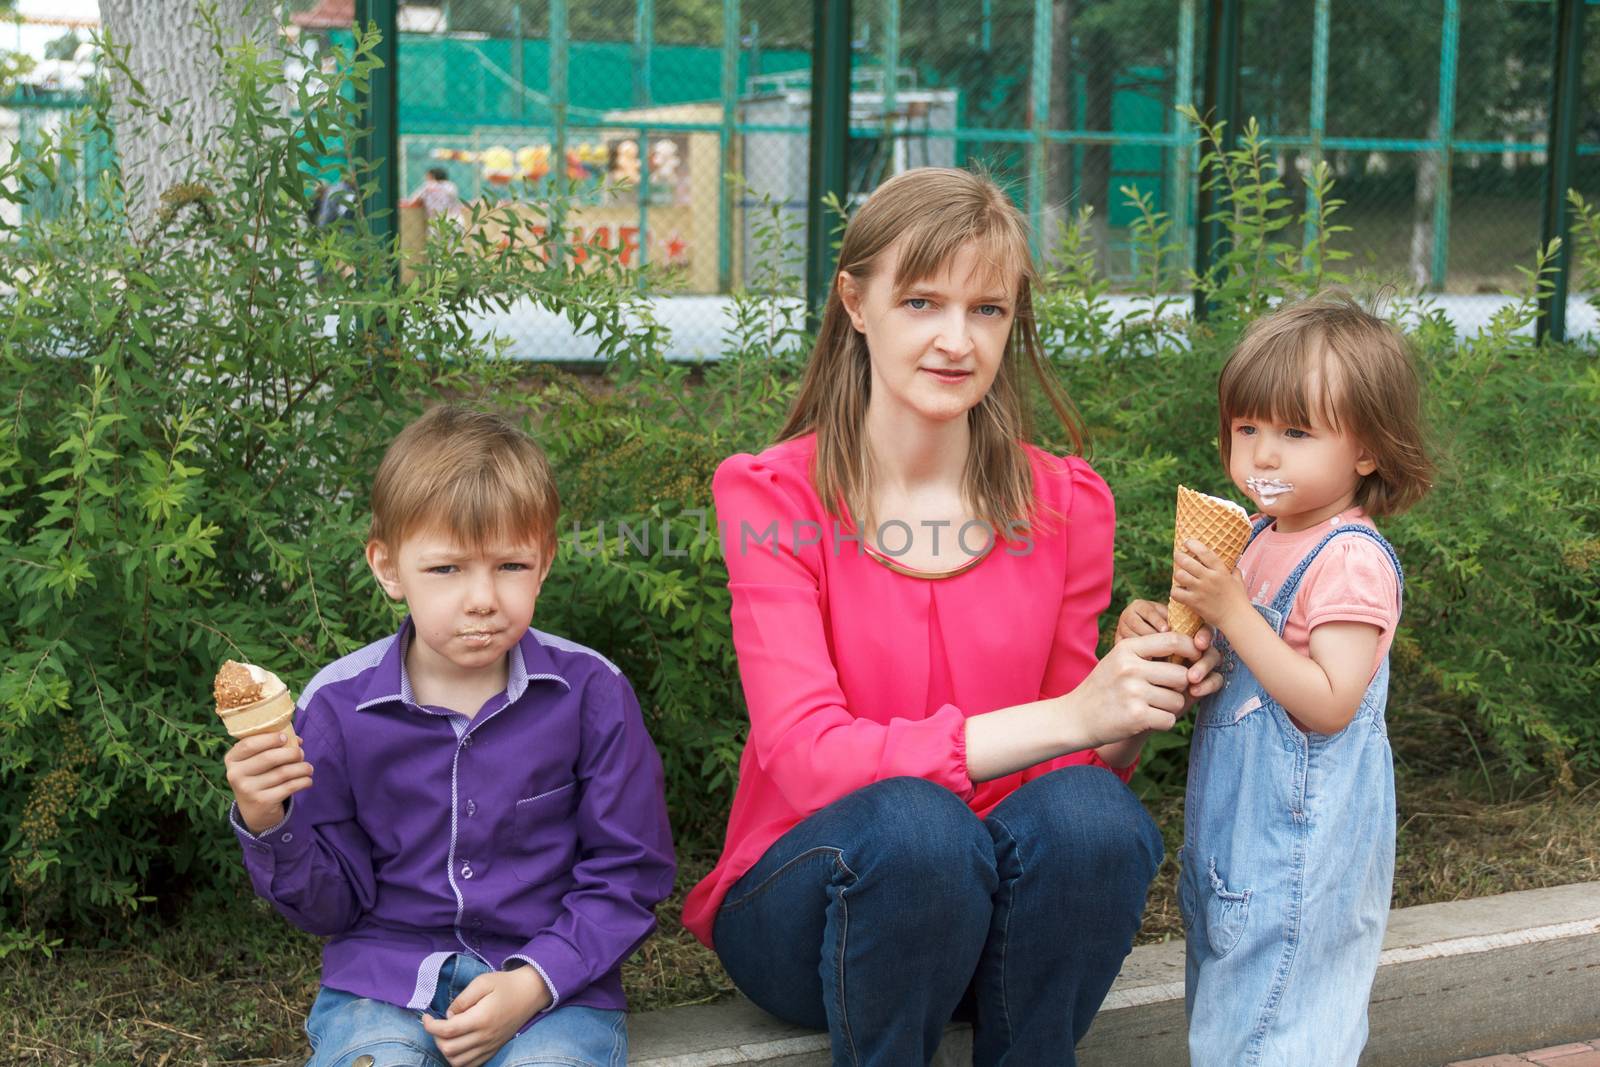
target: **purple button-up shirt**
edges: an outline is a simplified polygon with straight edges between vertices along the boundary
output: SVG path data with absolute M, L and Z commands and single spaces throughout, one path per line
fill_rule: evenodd
M 675 871 L 660 764 L 631 688 L 614 664 L 583 646 L 531 629 L 509 655 L 507 688 L 471 718 L 415 702 L 403 663 L 412 628 L 408 619 L 397 634 L 352 653 L 322 670 L 302 693 L 294 721 L 316 784 L 292 798 L 284 821 L 259 835 L 249 834 L 234 808 L 231 817 L 254 888 L 296 927 L 330 938 L 322 953 L 324 985 L 417 1010 L 429 1005 L 442 963 L 453 953 L 470 953 L 498 970 L 531 964 L 543 975 L 557 1003 L 624 1009 L 619 966 L 654 928 L 653 907 L 670 893 Z

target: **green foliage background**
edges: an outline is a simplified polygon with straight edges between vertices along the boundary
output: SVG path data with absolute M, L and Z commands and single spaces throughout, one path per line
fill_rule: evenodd
M 792 397 L 808 340 L 775 251 L 796 239 L 773 208 L 759 227 L 766 276 L 737 297 L 724 360 L 697 369 L 666 364 L 645 293 L 654 285 L 592 250 L 581 274 L 521 252 L 499 255 L 440 223 L 416 280 L 395 286 L 392 254 L 361 219 L 320 231 L 305 223 L 309 177 L 350 143 L 358 119 L 347 90 L 372 68 L 365 38 L 340 77 L 300 88 L 292 114 L 279 110 L 277 66 L 248 50 L 231 55 L 229 152 L 168 193 L 160 218 L 138 225 L 102 205 L 121 202 L 114 183 L 50 222 L 28 222 L 0 241 L 0 853 L 0 954 L 179 908 L 199 893 L 236 892 L 244 882 L 224 819 L 223 732 L 210 711 L 209 678 L 224 657 L 258 661 L 302 685 L 322 664 L 393 629 L 397 618 L 361 563 L 368 481 L 386 441 L 429 402 L 446 397 L 505 409 L 525 419 L 553 456 L 566 506 L 562 554 L 541 598 L 539 623 L 617 658 L 637 686 L 664 763 L 679 845 L 715 845 L 727 816 L 745 717 L 729 637 L 727 581 L 710 525 L 710 476 L 723 456 L 769 444 Z M 1528 332 L 1545 260 L 1529 266 L 1527 290 L 1481 334 L 1464 339 L 1427 304 L 1397 300 L 1424 371 L 1442 473 L 1436 491 L 1413 512 L 1385 525 L 1408 568 L 1407 608 L 1396 652 L 1396 730 L 1413 707 L 1454 716 L 1490 757 L 1562 779 L 1600 769 L 1600 729 L 1590 707 L 1600 681 L 1596 568 L 1600 566 L 1600 367 L 1593 344 L 1535 347 Z M 1244 323 L 1278 300 L 1341 282 L 1337 200 L 1324 170 L 1290 191 L 1252 129 L 1224 156 L 1208 128 L 1207 169 L 1231 243 L 1206 278 L 1182 278 L 1168 220 L 1138 198 L 1144 312 L 1113 323 L 1084 217 L 1061 233 L 1037 306 L 1043 338 L 1090 428 L 1094 462 L 1116 493 L 1119 512 L 1115 605 L 1165 592 L 1174 484 L 1231 494 L 1215 452 L 1215 376 Z M 506 362 L 467 326 L 472 311 L 526 296 L 570 316 L 612 360 L 602 378 L 580 378 Z M 1181 786 L 1185 730 L 1151 744 L 1139 780 L 1150 791 Z M 109 131 L 103 98 L 55 146 L 66 157 Z M 1600 255 L 1600 220 L 1579 200 L 1580 266 L 1592 283 Z M 1217 311 L 1203 326 L 1186 323 L 1167 294 L 1189 284 L 1207 293 Z M 53 153 L 43 152 L 4 167 L 22 191 L 52 180 Z M 1299 203 L 1319 219 L 1318 239 L 1301 246 Z M 1040 407 L 1045 444 L 1065 444 Z

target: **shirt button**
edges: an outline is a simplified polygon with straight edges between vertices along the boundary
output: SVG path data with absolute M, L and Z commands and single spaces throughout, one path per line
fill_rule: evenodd
M 475 800 L 469 799 L 467 802 L 467 814 L 470 818 L 476 814 L 477 806 Z
M 468 863 L 463 863 L 460 873 L 462 878 L 469 880 L 473 877 L 473 873 L 472 869 Z
M 470 748 L 472 744 L 472 735 L 470 733 L 463 735 L 462 742 L 462 746 Z
M 286 843 L 292 842 L 293 838 L 292 832 L 286 832 L 281 835 L 280 840 L 281 842 Z

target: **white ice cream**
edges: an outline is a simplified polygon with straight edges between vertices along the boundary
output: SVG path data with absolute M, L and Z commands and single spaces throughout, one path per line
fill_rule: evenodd
M 244 664 L 254 681 L 262 685 L 263 700 L 287 688 L 280 678 L 272 672 L 253 664 Z
M 1249 493 L 1257 498 L 1264 507 L 1271 507 L 1282 496 L 1294 490 L 1293 483 L 1275 479 L 1264 479 L 1251 477 L 1246 479 L 1245 488 Z

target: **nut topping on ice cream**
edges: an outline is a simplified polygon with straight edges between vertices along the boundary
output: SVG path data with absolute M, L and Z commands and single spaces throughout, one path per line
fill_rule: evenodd
M 248 665 L 229 660 L 219 669 L 214 681 L 214 692 L 217 709 L 224 710 L 239 707 L 261 700 L 268 695 L 263 684 L 263 680 L 258 680 Z

